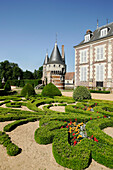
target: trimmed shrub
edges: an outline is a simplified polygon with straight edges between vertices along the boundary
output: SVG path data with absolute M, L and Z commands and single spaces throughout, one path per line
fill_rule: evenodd
M 20 153 L 20 149 L 21 150 L 18 146 L 13 143 L 10 143 L 8 144 L 6 150 L 7 148 L 7 154 L 11 156 L 15 156 Z
M 111 91 L 106 91 L 94 90 L 89 90 L 91 94 L 92 93 L 100 93 L 109 94 L 110 92 Z
M 81 101 L 85 99 L 91 99 L 91 95 L 89 91 L 86 87 L 82 86 L 78 86 L 73 92 L 73 98 L 77 101 Z
M 7 81 L 4 87 L 5 92 L 6 91 L 10 91 L 11 89 L 11 87 L 9 81 Z
M 44 87 L 41 94 L 43 96 L 53 97 L 54 96 L 62 96 L 61 92 L 54 84 L 50 83 Z
M 39 128 L 35 131 L 35 141 L 40 144 L 49 144 L 53 142 L 53 139 L 56 134 L 60 132 L 61 125 L 62 126 L 66 126 L 67 123 L 58 121 L 50 121 L 50 122 L 46 124 L 46 126 Z
M 88 167 L 91 157 L 91 152 L 87 145 L 83 145 L 83 141 L 87 140 L 85 139 L 83 139 L 80 144 L 77 144 L 77 145 L 73 147 L 74 146 L 70 146 L 70 144 L 68 142 L 68 133 L 66 129 L 62 129 L 59 134 L 56 134 L 54 138 L 52 146 L 53 152 L 54 157 L 57 163 L 65 167 L 75 170 L 81 170 L 87 167 Z
M 27 96 L 28 97 L 32 95 L 35 95 L 35 91 L 31 84 L 26 84 L 23 88 L 21 92 L 21 95 L 25 97 Z

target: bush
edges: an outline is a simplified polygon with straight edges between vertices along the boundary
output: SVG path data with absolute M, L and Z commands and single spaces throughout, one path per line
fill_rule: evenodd
M 6 91 L 10 91 L 11 89 L 11 87 L 9 81 L 7 81 L 4 87 L 5 92 Z
M 21 95 L 25 97 L 27 96 L 28 97 L 32 95 L 35 95 L 35 91 L 31 84 L 26 84 L 23 88 L 21 92 Z
M 47 96 L 51 97 L 56 96 L 62 96 L 61 92 L 54 84 L 50 83 L 44 87 L 41 94 L 43 96 Z
M 11 156 L 15 156 L 20 153 L 20 148 L 16 145 L 12 143 L 9 143 L 7 146 L 7 154 Z
M 89 91 L 86 87 L 82 86 L 78 86 L 73 92 L 73 98 L 77 101 L 82 101 L 84 99 L 91 99 L 91 95 Z
M 94 90 L 89 90 L 91 94 L 92 93 L 100 93 L 109 94 L 110 92 L 111 91 L 106 91 Z
M 86 139 L 83 139 L 80 144 L 77 144 L 77 145 L 73 147 L 74 146 L 70 146 L 70 144 L 68 142 L 68 134 L 67 130 L 63 129 L 62 129 L 60 133 L 55 135 L 52 146 L 53 150 L 53 154 L 55 159 L 57 163 L 65 167 L 75 170 L 80 170 L 85 168 L 88 167 L 89 163 L 89 161 L 91 158 L 91 152 L 87 146 L 83 145 L 83 141 L 85 142 Z

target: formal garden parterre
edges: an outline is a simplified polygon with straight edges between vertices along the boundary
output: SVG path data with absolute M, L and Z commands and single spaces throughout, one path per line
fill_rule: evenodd
M 12 142 L 10 137 L 6 133 L 14 130 L 17 126 L 38 120 L 40 126 L 35 132 L 34 137 L 36 142 L 40 144 L 47 144 L 52 143 L 52 151 L 55 159 L 57 163 L 63 166 L 72 169 L 79 170 L 86 168 L 90 165 L 92 158 L 99 163 L 105 165 L 106 167 L 113 168 L 113 138 L 103 132 L 102 129 L 109 127 L 113 127 L 113 110 L 112 101 L 106 101 L 87 99 L 87 95 L 84 101 L 79 95 L 79 99 L 76 103 L 74 98 L 61 96 L 50 96 L 50 97 L 39 95 L 31 95 L 33 96 L 27 94 L 26 99 L 23 99 L 21 95 L 3 96 L 0 97 L 1 104 L 0 111 L 0 122 L 11 120 L 15 121 L 5 126 L 4 129 L 0 134 L 0 144 L 7 148 L 7 153 L 12 156 L 19 154 L 21 154 L 22 150 Z M 65 112 L 53 111 L 49 109 L 55 102 L 55 105 L 65 106 Z M 22 105 L 26 106 L 34 112 L 18 110 L 16 108 L 21 107 Z M 43 104 L 49 104 L 44 106 L 42 110 L 37 107 Z M 2 104 L 6 104 L 7 108 L 2 108 Z M 75 105 L 71 104 L 75 102 Z

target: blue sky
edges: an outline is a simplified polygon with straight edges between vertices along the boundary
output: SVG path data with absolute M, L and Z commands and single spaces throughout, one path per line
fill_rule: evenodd
M 64 45 L 66 60 L 67 67 L 67 71 L 74 71 L 74 50 L 73 46 L 81 42 L 83 39 L 87 29 L 91 29 L 93 31 L 96 29 L 97 17 L 99 21 L 99 26 L 106 25 L 106 20 L 108 17 L 108 23 L 113 22 L 113 0 L 104 1 L 102 0 L 57 0 L 0 0 L 0 62 L 5 60 L 9 60 L 11 62 L 17 63 L 24 71 L 27 70 L 34 71 L 34 69 L 38 69 L 43 63 L 46 53 L 47 48 L 49 57 L 50 56 L 54 46 L 56 39 L 56 32 L 58 36 L 57 39 L 59 49 L 61 52 L 61 46 Z

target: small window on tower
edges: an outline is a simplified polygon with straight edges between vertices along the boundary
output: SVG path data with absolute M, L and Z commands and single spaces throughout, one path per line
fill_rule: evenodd
M 54 66 L 55 68 L 55 65 Z
M 60 65 L 59 66 L 60 68 Z

